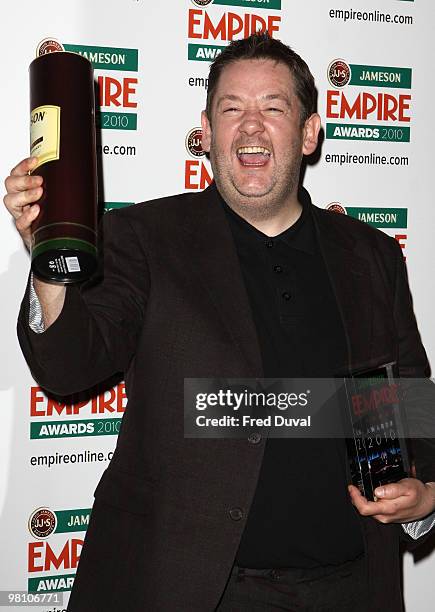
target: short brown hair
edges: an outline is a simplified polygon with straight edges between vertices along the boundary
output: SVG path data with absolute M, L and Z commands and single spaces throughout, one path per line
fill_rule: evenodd
M 313 76 L 304 60 L 288 46 L 279 40 L 272 38 L 267 31 L 257 32 L 244 39 L 233 41 L 223 50 L 211 64 L 208 81 L 206 109 L 207 117 L 211 120 L 211 109 L 215 91 L 222 71 L 226 66 L 239 60 L 260 59 L 271 59 L 287 65 L 294 79 L 295 91 L 301 105 L 301 123 L 303 124 L 315 110 L 317 94 Z

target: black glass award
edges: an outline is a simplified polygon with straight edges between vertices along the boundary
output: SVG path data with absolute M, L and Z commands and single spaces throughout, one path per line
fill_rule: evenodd
M 399 381 L 395 374 L 395 361 L 374 369 L 357 372 L 345 379 L 346 404 L 351 426 L 352 437 L 346 438 L 346 443 L 352 484 L 358 487 L 362 494 L 369 500 L 375 499 L 373 491 L 379 486 L 400 480 L 409 476 L 409 463 L 406 442 L 406 424 L 400 401 L 400 388 Z

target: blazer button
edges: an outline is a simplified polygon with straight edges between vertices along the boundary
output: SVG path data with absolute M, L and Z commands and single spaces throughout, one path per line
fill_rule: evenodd
M 230 508 L 229 514 L 232 520 L 237 521 L 241 520 L 243 517 L 243 512 L 241 508 L 232 508 L 231 510 Z
M 248 441 L 253 444 L 258 444 L 261 440 L 261 434 L 257 432 L 253 433 L 248 436 Z

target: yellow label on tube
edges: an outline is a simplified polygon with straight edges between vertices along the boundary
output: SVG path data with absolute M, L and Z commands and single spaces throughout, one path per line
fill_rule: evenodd
M 50 161 L 59 159 L 60 147 L 60 106 L 44 105 L 36 108 L 31 111 L 30 124 L 30 155 L 38 157 L 38 164 L 32 172 L 41 165 Z

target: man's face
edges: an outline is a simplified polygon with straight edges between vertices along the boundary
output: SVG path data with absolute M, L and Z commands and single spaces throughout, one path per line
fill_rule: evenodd
M 282 207 L 296 192 L 302 155 L 310 153 L 315 149 L 319 125 L 318 115 L 313 115 L 302 127 L 300 119 L 300 103 L 295 93 L 292 76 L 287 66 L 269 59 L 237 60 L 223 69 L 214 95 L 210 122 L 204 111 L 202 117 L 203 138 L 202 143 L 204 150 L 209 151 L 214 177 L 218 188 L 226 201 L 231 205 L 244 208 L 249 207 L 251 211 Z

